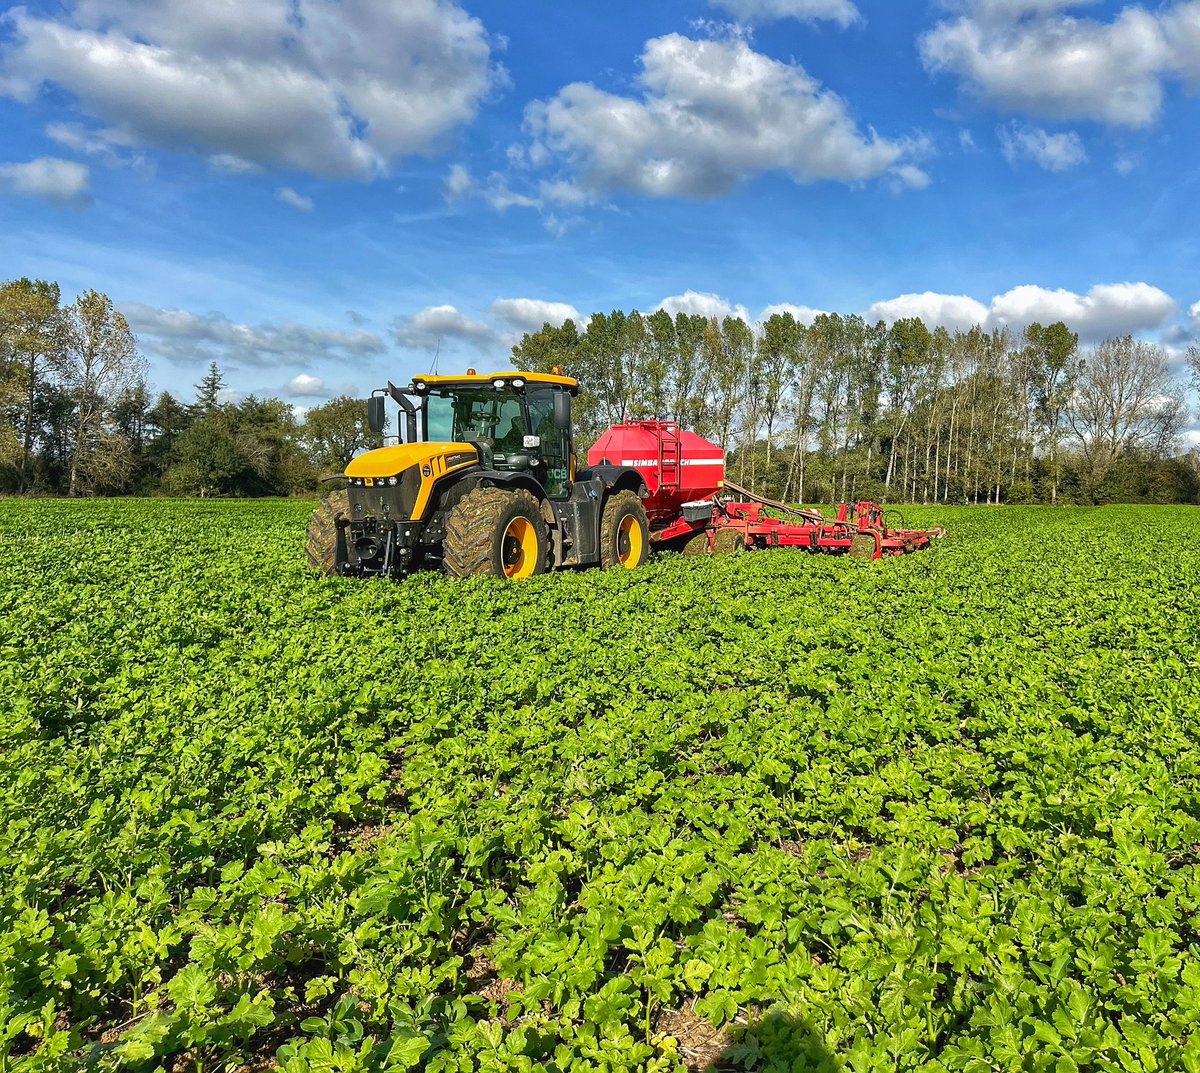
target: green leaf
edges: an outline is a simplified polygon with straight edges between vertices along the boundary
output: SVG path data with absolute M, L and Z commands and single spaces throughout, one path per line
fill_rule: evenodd
M 197 1009 L 205 1007 L 213 1001 L 217 994 L 217 985 L 209 979 L 203 969 L 198 965 L 193 963 L 184 967 L 170 982 L 167 989 L 172 1001 L 180 1009 Z
M 422 1057 L 429 1049 L 430 1045 L 429 1041 L 423 1036 L 394 1037 L 385 1059 L 384 1068 L 389 1069 L 407 1070 L 415 1067 L 419 1064 Z
M 148 1061 L 156 1055 L 158 1046 L 170 1033 L 170 1019 L 166 1014 L 155 1013 L 146 1017 L 122 1036 L 115 1052 L 122 1061 L 132 1064 Z

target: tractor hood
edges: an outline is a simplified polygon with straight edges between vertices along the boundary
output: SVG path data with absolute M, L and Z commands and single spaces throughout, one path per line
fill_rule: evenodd
M 380 448 L 367 452 L 351 460 L 345 470 L 345 476 L 349 478 L 388 478 L 399 475 L 413 466 L 428 464 L 434 473 L 443 473 L 477 461 L 476 448 L 464 443 L 414 443 Z

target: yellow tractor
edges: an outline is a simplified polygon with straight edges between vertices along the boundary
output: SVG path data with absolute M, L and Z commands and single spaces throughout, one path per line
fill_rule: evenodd
M 360 454 L 345 469 L 346 488 L 327 496 L 313 514 L 307 535 L 306 560 L 314 570 L 350 577 L 402 577 L 423 566 L 439 566 L 453 577 L 492 576 L 521 580 L 557 567 L 597 565 L 634 569 L 648 560 L 650 534 L 643 499 L 647 495 L 645 478 L 634 468 L 607 464 L 577 471 L 570 402 L 578 393 L 578 382 L 564 375 L 512 372 L 480 375 L 469 369 L 465 376 L 417 376 L 403 392 L 391 383 L 373 393 L 367 404 L 370 428 L 381 433 L 387 425 L 387 400 L 395 401 L 404 417 L 406 441 Z

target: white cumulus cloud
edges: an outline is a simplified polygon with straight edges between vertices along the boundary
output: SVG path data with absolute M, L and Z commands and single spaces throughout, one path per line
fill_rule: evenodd
M 742 23 L 751 25 L 789 18 L 813 22 L 828 20 L 845 27 L 859 20 L 861 16 L 855 5 L 849 0 L 709 0 L 710 6 L 722 9 Z
M 261 174 L 264 169 L 258 165 L 233 154 L 223 153 L 208 156 L 207 161 L 211 169 L 221 174 L 228 175 L 254 175 Z
M 918 166 L 911 164 L 902 164 L 892 169 L 893 187 L 897 190 L 909 189 L 920 190 L 928 188 L 932 181 L 928 173 Z
M 481 192 L 484 198 L 497 212 L 504 212 L 513 207 L 541 209 L 542 203 L 540 198 L 511 189 L 506 178 L 499 173 L 493 173 L 489 178 L 488 186 Z
M 989 307 L 968 296 L 925 292 L 900 295 L 895 298 L 874 303 L 868 310 L 866 316 L 872 322 L 882 320 L 890 324 L 902 319 L 915 318 L 921 319 L 929 326 L 941 326 L 951 329 L 969 330 L 973 326 L 986 324 L 989 316 Z
M 447 304 L 425 308 L 414 314 L 398 317 L 393 327 L 394 338 L 403 347 L 420 350 L 435 350 L 440 342 L 445 340 L 465 342 L 482 351 L 496 347 L 499 341 L 496 331 L 485 323 L 470 319 L 453 305 Z
M 46 136 L 69 150 L 83 155 L 105 157 L 112 153 L 114 147 L 108 140 L 94 132 L 86 130 L 80 123 L 49 123 L 45 129 Z
M 453 164 L 443 182 L 443 191 L 445 198 L 449 201 L 458 201 L 470 194 L 474 188 L 474 181 L 468 169 L 461 164 Z
M 1060 320 L 1088 339 L 1127 334 L 1160 327 L 1176 312 L 1177 303 L 1163 291 L 1143 282 L 1113 284 L 1098 284 L 1082 295 L 1063 289 L 1052 290 L 1032 285 L 1019 286 L 993 299 L 991 306 L 992 323 L 1021 327 L 1035 321 L 1045 324 Z
M 728 193 L 743 180 L 777 170 L 802 183 L 823 180 L 851 183 L 893 174 L 918 186 L 924 180 L 914 172 L 896 172 L 920 146 L 916 143 L 883 138 L 873 130 L 861 132 L 845 101 L 812 78 L 798 65 L 781 62 L 753 50 L 744 40 L 695 40 L 675 33 L 647 41 L 642 54 L 637 96 L 621 96 L 582 82 L 569 84 L 550 100 L 535 101 L 526 109 L 525 128 L 534 140 L 527 155 L 531 162 L 563 164 L 574 175 L 577 186 L 593 196 L 627 192 L 656 197 L 712 198 Z
M 192 151 L 237 168 L 286 166 L 325 176 L 370 178 L 404 155 L 435 152 L 450 131 L 474 119 L 482 99 L 507 76 L 492 60 L 490 43 L 483 25 L 452 0 L 355 0 L 354 4 L 331 0 L 205 0 L 70 0 L 58 12 L 42 15 L 19 5 L 3 17 L 6 43 L 0 50 L 0 92 L 31 102 L 46 85 L 67 90 L 83 112 L 108 125 L 101 136 L 112 143 Z
M 715 317 L 720 320 L 728 316 L 739 318 L 749 323 L 750 319 L 747 308 L 742 305 L 734 305 L 724 298 L 714 293 L 689 290 L 682 294 L 665 298 L 654 308 L 664 310 L 673 317 L 680 313 L 690 316 L 699 315 L 710 319 Z
M 292 378 L 289 382 L 286 389 L 289 395 L 296 397 L 323 397 L 327 395 L 326 385 L 323 379 L 307 374 L 301 373 Z
M 72 152 L 92 158 L 106 167 L 129 167 L 144 175 L 152 175 L 155 169 L 154 164 L 143 153 L 135 152 L 124 146 L 116 144 L 102 131 L 89 129 L 78 123 L 54 122 L 46 125 L 45 134 L 52 140 Z
M 558 327 L 571 318 L 581 330 L 586 324 L 586 320 L 574 306 L 566 303 L 527 298 L 496 299 L 490 308 L 492 316 L 515 330 L 522 332 L 537 332 L 546 323 Z
M 759 321 L 765 321 L 775 314 L 790 314 L 796 321 L 805 325 L 811 325 L 818 316 L 826 315 L 828 311 L 813 308 L 806 306 L 787 303 L 778 303 L 764 307 L 759 316 Z
M 0 164 L 0 195 L 7 195 L 38 198 L 53 204 L 82 207 L 90 203 L 89 168 L 81 163 L 50 157 L 41 157 L 28 162 Z
M 277 199 L 299 211 L 310 212 L 314 210 L 314 202 L 311 198 L 301 194 L 289 187 L 281 187 L 276 192 Z
M 987 102 L 1011 111 L 1064 120 L 1087 119 L 1118 126 L 1138 127 L 1153 123 L 1160 113 L 1166 79 L 1179 78 L 1194 83 L 1200 75 L 1200 0 L 1185 0 L 1155 12 L 1134 4 L 1123 9 L 1110 21 L 1077 17 L 1070 10 L 1088 6 L 1087 0 L 957 0 L 958 15 L 940 21 L 920 39 L 921 56 L 928 71 L 956 74 L 968 89 Z
M 1082 141 L 1076 131 L 1053 134 L 1039 128 L 1031 128 L 1015 124 L 999 128 L 998 135 L 1005 158 L 1013 166 L 1024 160 L 1030 160 L 1045 170 L 1053 172 L 1064 172 L 1086 161 L 1087 157 Z
M 988 305 L 968 296 L 930 292 L 902 295 L 896 298 L 874 303 L 867 311 L 867 319 L 893 322 L 901 318 L 918 317 L 931 326 L 939 325 L 951 329 L 968 329 L 976 324 L 988 330 L 1006 326 L 1019 331 L 1034 321 L 1046 324 L 1061 320 L 1087 340 L 1140 332 L 1161 327 L 1176 313 L 1177 303 L 1165 292 L 1144 282 L 1098 284 L 1082 295 L 1065 289 L 1054 290 L 1034 285 L 1019 286 L 993 298 Z
M 359 359 L 381 353 L 385 349 L 382 340 L 373 333 L 359 330 L 347 332 L 292 323 L 279 325 L 238 323 L 217 312 L 200 314 L 178 309 L 165 309 L 137 303 L 127 303 L 121 307 L 144 350 L 180 365 L 203 365 L 214 360 L 224 367 L 245 367 L 279 365 L 328 359 Z

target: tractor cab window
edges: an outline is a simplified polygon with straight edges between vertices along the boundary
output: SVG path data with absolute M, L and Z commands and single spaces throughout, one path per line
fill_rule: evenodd
M 490 389 L 459 389 L 430 392 L 426 405 L 426 439 L 430 442 L 480 442 L 499 451 L 521 450 L 524 436 L 524 421 L 520 400 L 512 392 L 500 392 Z
M 541 439 L 539 475 L 549 496 L 555 498 L 566 496 L 570 489 L 570 446 L 569 433 L 557 428 L 554 421 L 554 398 L 559 389 L 531 387 L 526 393 L 531 431 Z
M 446 389 L 429 393 L 426 404 L 426 437 L 429 442 L 470 442 L 480 444 L 488 456 L 484 463 L 500 469 L 529 469 L 538 461 L 524 446 L 526 431 L 525 417 L 520 397 L 512 391 L 499 391 L 489 388 Z

